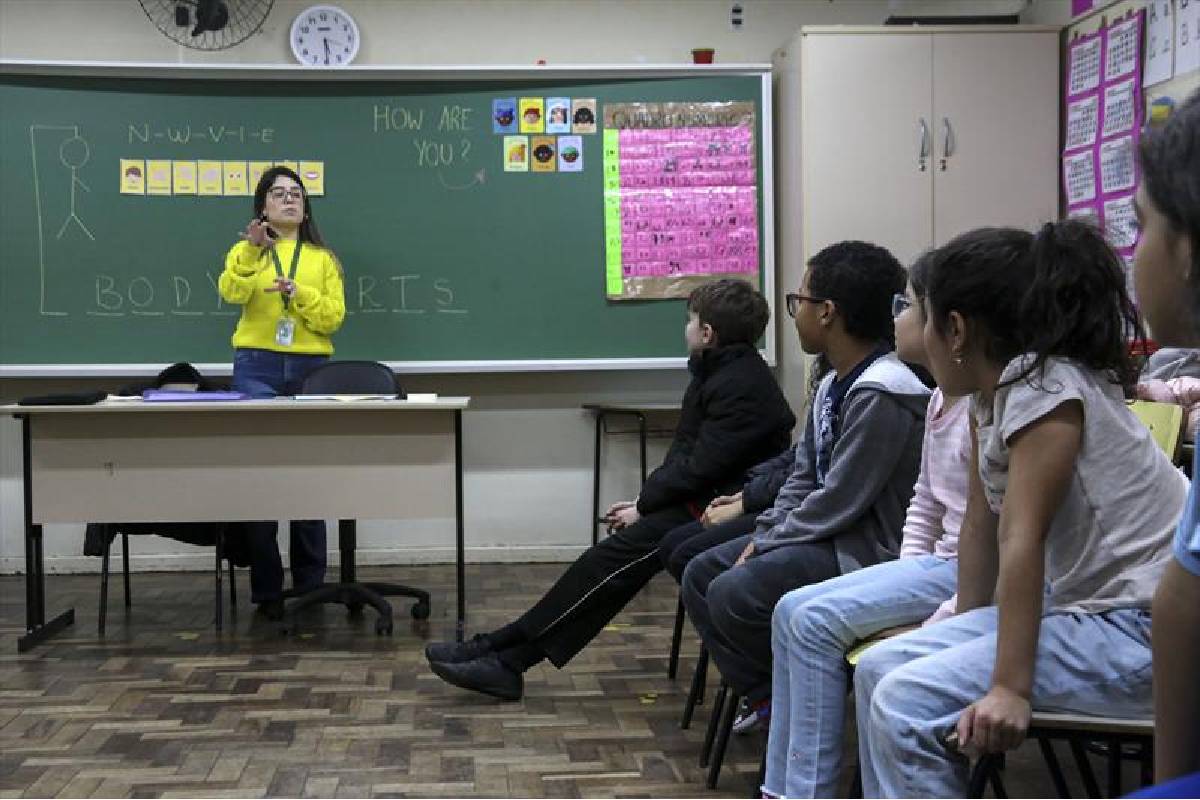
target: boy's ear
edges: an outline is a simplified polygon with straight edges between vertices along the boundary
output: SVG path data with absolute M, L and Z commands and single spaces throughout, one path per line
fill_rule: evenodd
M 822 300 L 819 315 L 819 320 L 822 325 L 827 327 L 833 324 L 837 311 L 837 305 L 831 300 Z
M 962 358 L 969 348 L 969 328 L 967 320 L 958 311 L 949 311 L 946 332 L 946 337 L 952 357 Z
M 700 330 L 702 342 L 706 346 L 715 345 L 717 338 L 715 331 L 711 325 L 707 323 L 701 323 Z

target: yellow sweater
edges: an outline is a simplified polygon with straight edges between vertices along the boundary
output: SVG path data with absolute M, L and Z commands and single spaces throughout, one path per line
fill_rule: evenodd
M 341 270 L 332 252 L 308 243 L 303 246 L 295 274 L 296 290 L 285 313 L 281 293 L 264 291 L 273 287 L 277 274 L 270 252 L 243 241 L 233 246 L 227 255 L 225 267 L 217 283 L 220 295 L 225 302 L 242 306 L 242 313 L 232 338 L 234 348 L 255 348 L 289 353 L 312 354 L 333 354 L 330 336 L 341 326 L 345 314 L 344 291 Z M 296 321 L 292 346 L 280 346 L 275 340 L 277 322 L 286 313 Z M 289 270 L 296 242 L 281 240 L 274 245 L 285 273 Z

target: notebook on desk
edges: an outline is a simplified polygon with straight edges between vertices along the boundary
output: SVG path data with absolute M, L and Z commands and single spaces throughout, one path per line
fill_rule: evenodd
M 234 401 L 243 400 L 247 397 L 244 393 L 233 391 L 194 391 L 178 390 L 148 389 L 143 392 L 142 397 L 145 402 L 197 402 L 220 401 Z

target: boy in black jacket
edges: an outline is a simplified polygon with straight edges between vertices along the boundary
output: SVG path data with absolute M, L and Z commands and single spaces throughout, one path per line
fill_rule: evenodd
M 546 657 L 560 669 L 591 640 L 663 566 L 657 549 L 664 534 L 694 519 L 711 499 L 740 489 L 746 470 L 787 448 L 795 419 L 770 371 L 753 346 L 765 329 L 769 311 L 764 297 L 741 280 L 719 280 L 696 289 L 688 299 L 688 322 L 685 332 L 692 378 L 683 398 L 679 424 L 665 461 L 648 477 L 637 500 L 614 504 L 606 516 L 614 533 L 582 554 L 531 609 L 511 624 L 463 643 L 431 643 L 425 651 L 434 673 L 449 683 L 511 701 L 521 698 L 524 672 Z

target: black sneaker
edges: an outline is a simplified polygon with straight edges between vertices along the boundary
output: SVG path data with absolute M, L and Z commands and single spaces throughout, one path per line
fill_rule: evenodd
M 492 652 L 493 648 L 490 641 L 485 634 L 476 634 L 469 640 L 465 642 L 433 642 L 428 644 L 425 649 L 425 656 L 430 662 L 457 663 L 473 660 Z
M 507 702 L 519 701 L 523 693 L 523 675 L 502 662 L 496 653 L 490 652 L 480 657 L 469 661 L 453 663 L 431 661 L 431 668 L 434 673 L 451 685 L 485 694 Z
M 283 598 L 273 598 L 273 599 L 258 603 L 257 606 L 257 611 L 271 621 L 278 621 L 283 619 L 285 612 L 285 606 Z

